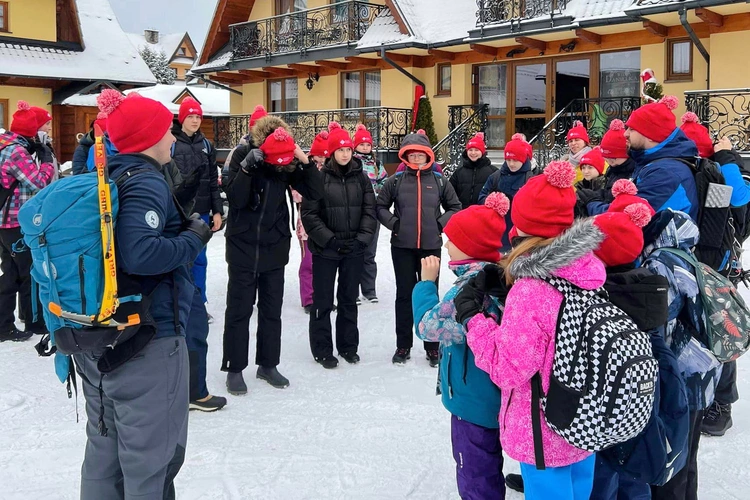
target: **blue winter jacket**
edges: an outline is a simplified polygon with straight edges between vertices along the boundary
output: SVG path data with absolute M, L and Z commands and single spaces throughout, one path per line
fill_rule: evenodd
M 693 220 L 697 220 L 699 205 L 698 195 L 692 169 L 676 158 L 694 161 L 698 153 L 696 145 L 677 127 L 667 139 L 650 149 L 642 151 L 631 150 L 630 155 L 637 165 L 632 177 L 638 189 L 638 196 L 645 198 L 657 213 L 667 208 L 687 213 Z M 587 205 L 588 212 L 592 215 L 605 212 L 610 207 L 608 203 L 592 202 Z
M 476 366 L 474 355 L 466 343 L 464 327 L 455 321 L 455 308 L 453 300 L 465 283 L 485 266 L 485 262 L 470 261 L 461 263 L 451 263 L 450 268 L 458 277 L 454 285 L 440 301 L 436 284 L 431 281 L 421 281 L 415 286 L 412 296 L 412 302 L 417 335 L 425 341 L 440 342 L 441 355 L 439 373 L 439 381 L 443 405 L 452 414 L 471 423 L 487 428 L 498 428 L 498 416 L 501 402 L 500 391 L 491 380 L 488 374 Z M 501 306 L 497 300 L 487 298 L 485 311 L 499 319 L 501 314 Z
M 111 178 L 116 179 L 138 169 L 146 169 L 120 185 L 118 189 L 119 209 L 115 231 L 116 252 L 118 268 L 141 282 L 145 293 L 151 293 L 151 304 L 150 311 L 157 325 L 157 338 L 184 334 L 194 290 L 187 265 L 194 261 L 203 246 L 198 236 L 191 232 L 183 231 L 183 221 L 166 181 L 160 171 L 161 167 L 154 159 L 141 154 L 120 154 L 110 158 L 109 169 Z M 174 298 L 175 291 L 178 299 L 179 319 L 179 329 L 175 329 Z
M 743 179 L 740 162 L 742 161 L 738 154 L 734 151 L 720 151 L 715 154 L 713 159 L 719 164 L 721 172 L 725 179 L 725 183 L 733 188 L 730 204 L 734 207 L 741 207 L 750 202 L 750 187 L 744 177 Z
M 516 194 L 532 175 L 531 164 L 528 159 L 517 172 L 512 172 L 506 163 L 497 171 L 490 175 L 479 194 L 478 203 L 483 204 L 488 195 L 494 192 L 503 192 L 511 201 Z M 513 225 L 511 218 L 511 211 L 509 210 L 505 217 L 506 230 L 502 237 L 502 250 L 509 249 L 510 245 L 508 234 Z

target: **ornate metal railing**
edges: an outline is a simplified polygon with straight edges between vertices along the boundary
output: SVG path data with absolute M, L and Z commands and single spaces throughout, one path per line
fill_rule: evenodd
M 673 3 L 677 3 L 685 1 L 686 0 L 638 0 L 636 4 L 639 6 L 651 6 L 665 4 Z
M 685 91 L 685 102 L 688 110 L 694 112 L 708 129 L 713 138 L 728 137 L 738 151 L 750 152 L 750 88 L 732 89 L 697 91 Z
M 461 156 L 469 139 L 477 132 L 485 132 L 488 125 L 489 104 L 449 106 L 449 134 L 437 143 L 434 147 L 437 162 L 441 164 L 445 175 L 449 178 L 461 162 Z
M 612 120 L 617 119 L 626 120 L 632 111 L 638 108 L 641 104 L 641 97 L 634 96 L 632 97 L 610 97 L 573 100 L 551 119 L 539 133 L 530 140 L 534 148 L 534 155 L 539 165 L 543 166 L 553 160 L 562 158 L 567 152 L 566 134 L 573 125 L 575 121 L 581 121 L 588 130 L 591 145 L 598 145 Z
M 566 7 L 568 0 L 477 0 L 478 9 L 477 14 L 477 26 L 489 24 L 530 19 L 550 15 L 559 14 Z
M 343 45 L 358 41 L 371 25 L 376 17 L 386 6 L 355 0 L 351 0 L 321 7 L 294 12 L 257 20 L 230 25 L 230 31 L 233 60 L 238 60 L 294 52 L 305 52 L 310 49 L 330 46 Z
M 297 143 L 304 149 L 309 148 L 314 138 L 321 130 L 325 130 L 331 121 L 338 121 L 343 128 L 353 134 L 356 125 L 361 122 L 367 127 L 373 138 L 373 147 L 378 150 L 398 150 L 404 136 L 409 132 L 412 109 L 380 107 L 361 108 L 273 113 L 281 118 L 288 124 Z M 250 115 L 234 115 L 214 118 L 215 133 L 217 148 L 226 149 L 236 146 L 244 135 L 248 135 Z

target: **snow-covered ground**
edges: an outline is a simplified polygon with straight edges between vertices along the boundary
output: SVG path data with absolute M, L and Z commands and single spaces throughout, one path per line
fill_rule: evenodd
M 389 247 L 389 231 L 382 230 L 379 245 L 378 305 L 364 304 L 360 309 L 361 364 L 351 366 L 343 361 L 336 370 L 324 370 L 310 356 L 307 332 L 308 318 L 300 306 L 297 279 L 299 252 L 293 241 L 291 261 L 287 267 L 281 372 L 291 380 L 291 387 L 280 391 L 253 377 L 253 369 L 245 371 L 250 393 L 243 397 L 229 397 L 229 406 L 215 414 L 191 413 L 187 457 L 176 483 L 179 499 L 458 499 L 450 441 L 450 418 L 435 395 L 436 370 L 429 367 L 420 343 L 415 341 L 412 360 L 405 366 L 394 366 L 389 362 L 395 348 L 394 313 L 395 285 Z M 77 404 L 81 422 L 76 423 L 76 407 L 54 375 L 52 360 L 37 357 L 32 342 L 0 344 L 0 497 L 4 499 L 78 499 L 79 475 L 85 440 L 85 417 L 82 397 Z M 734 426 L 724 438 L 702 438 L 699 455 L 700 499 L 750 499 L 750 354 L 739 361 L 739 385 L 742 398 L 733 409 Z M 209 244 L 209 311 L 215 318 L 209 338 L 209 390 L 225 396 L 224 375 L 220 370 L 226 276 L 223 233 L 218 235 Z M 444 263 L 440 290 L 447 290 L 453 278 Z M 519 472 L 518 464 L 508 458 L 505 472 Z M 520 494 L 509 492 L 508 500 L 523 498 Z M 255 344 L 251 342 L 251 363 Z

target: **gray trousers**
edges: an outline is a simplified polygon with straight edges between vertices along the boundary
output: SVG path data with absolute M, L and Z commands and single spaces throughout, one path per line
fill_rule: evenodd
M 360 283 L 362 295 L 369 298 L 376 295 L 376 287 L 377 265 L 375 260 L 380 229 L 380 224 L 378 223 L 371 242 L 364 252 L 364 263 L 360 278 Z
M 97 367 L 97 356 L 88 354 L 78 354 L 74 358 L 86 403 L 87 425 L 87 440 L 81 478 L 81 500 L 158 500 L 175 498 L 173 481 L 183 463 L 187 438 L 188 418 L 189 364 L 185 339 L 181 337 L 167 337 L 153 340 L 137 355 L 121 367 L 102 377 Z M 98 428 L 100 409 L 103 404 L 104 422 L 108 430 L 106 437 L 100 435 Z

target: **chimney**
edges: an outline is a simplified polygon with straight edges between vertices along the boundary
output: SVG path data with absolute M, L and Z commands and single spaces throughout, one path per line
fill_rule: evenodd
M 144 31 L 144 36 L 147 43 L 152 44 L 158 44 L 159 42 L 159 30 L 147 29 L 145 30 Z

